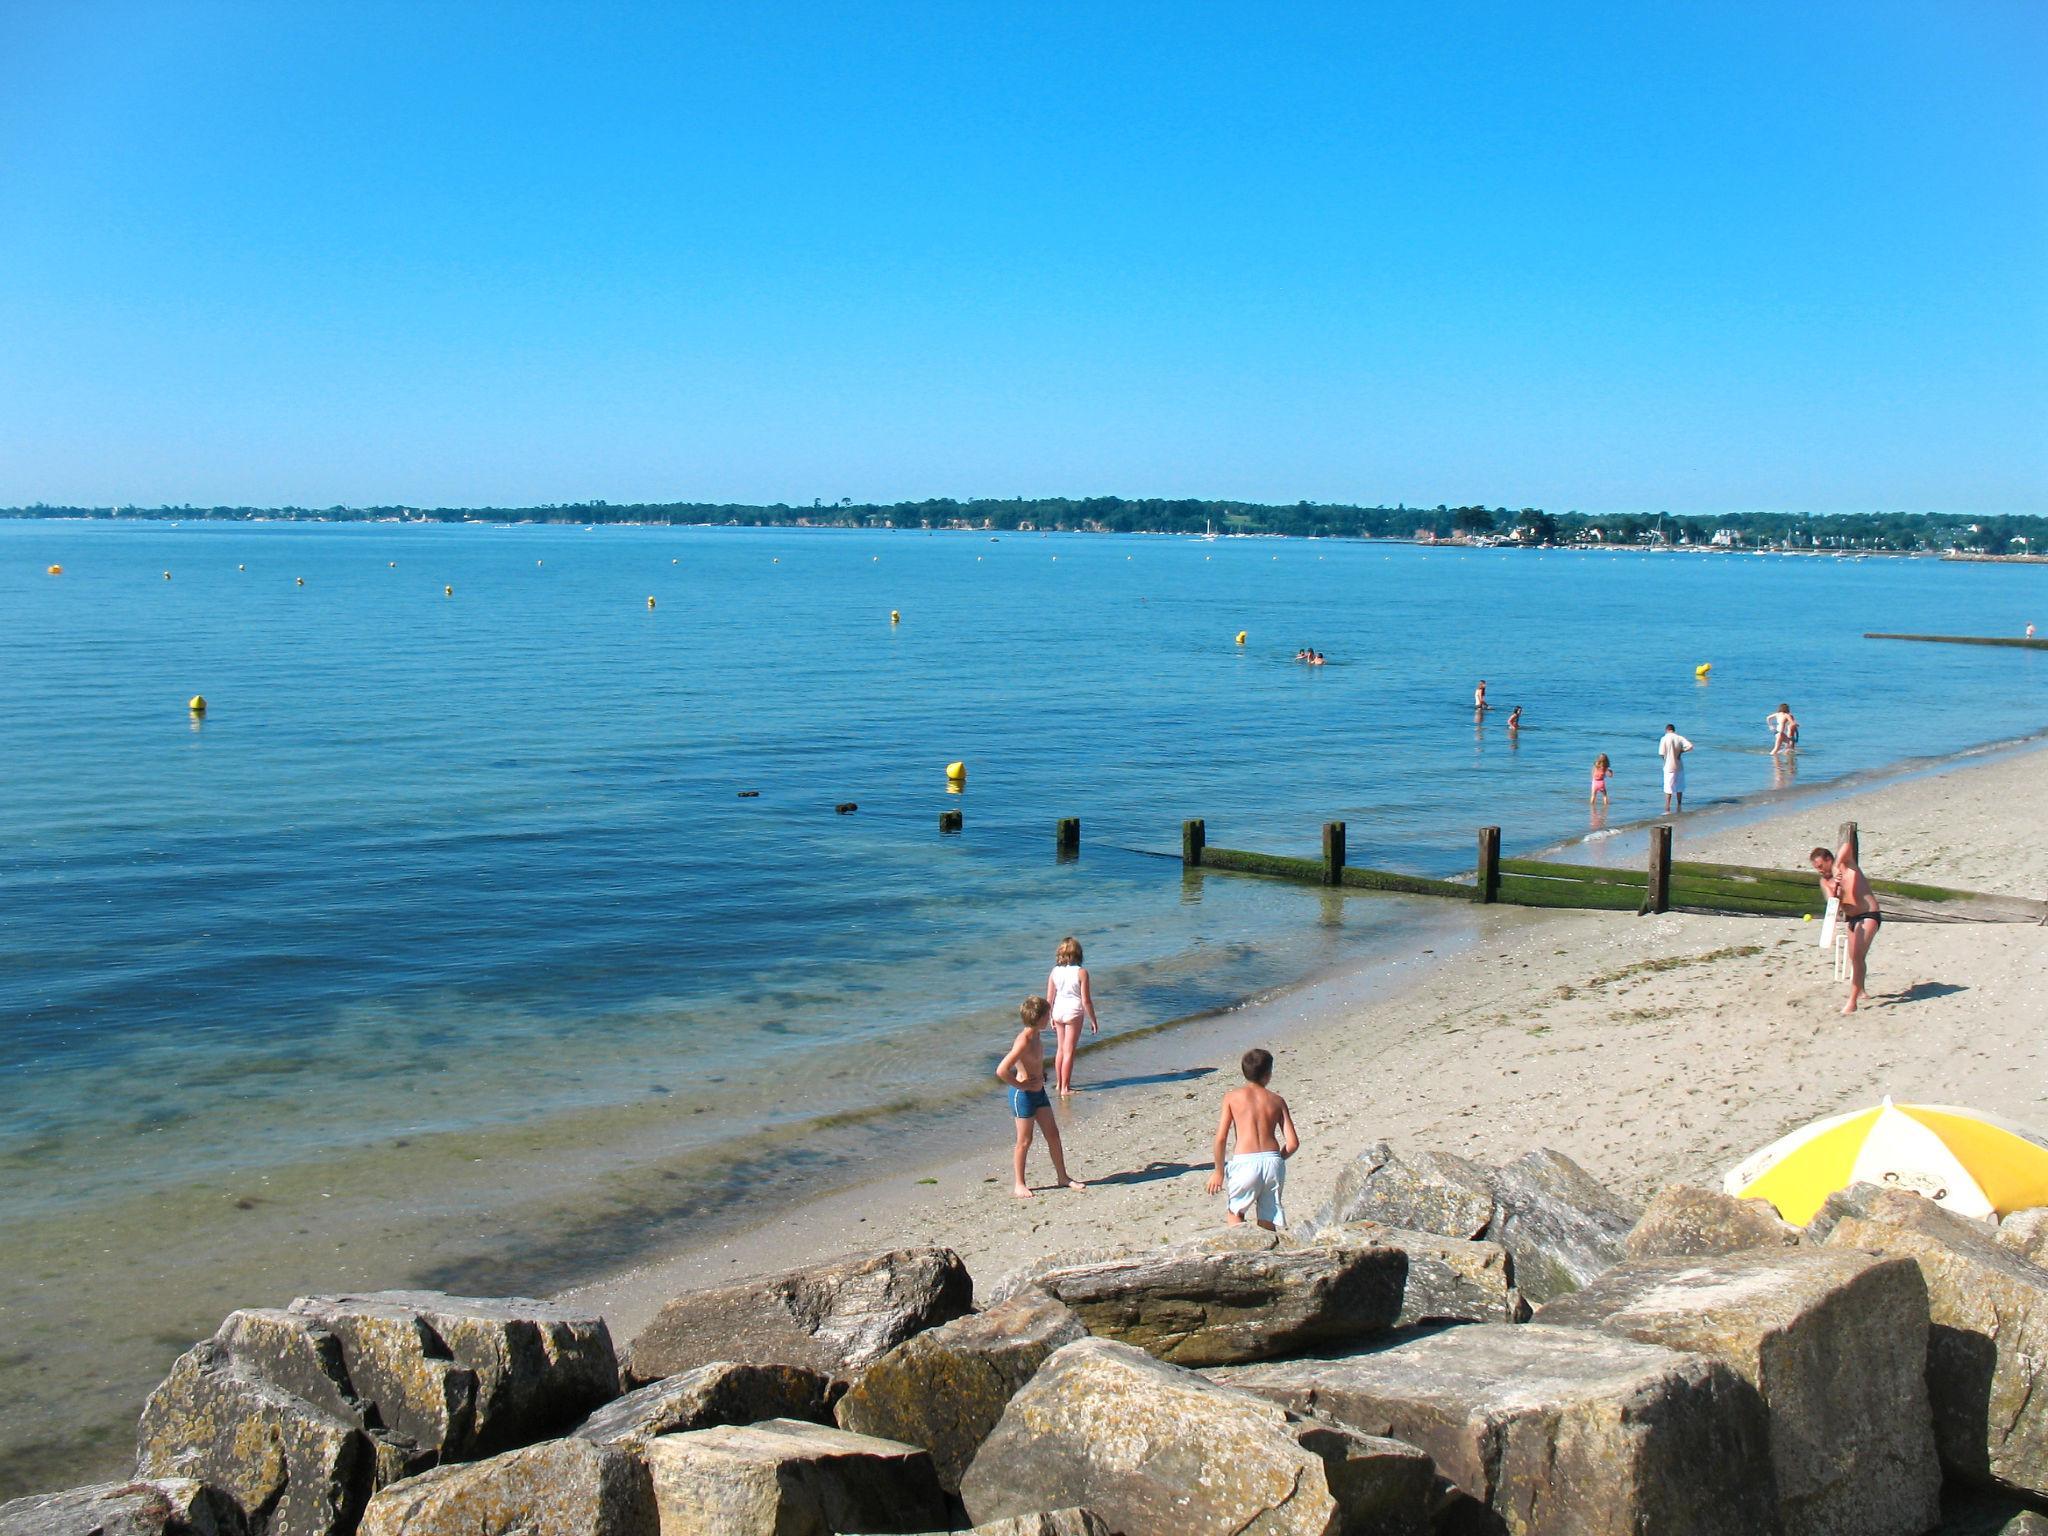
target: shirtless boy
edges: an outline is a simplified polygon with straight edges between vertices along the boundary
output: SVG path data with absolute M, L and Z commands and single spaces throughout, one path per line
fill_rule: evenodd
M 1043 996 L 1026 997 L 1020 1007 L 1021 1028 L 1012 1046 L 996 1070 L 996 1078 L 1007 1087 L 1016 1128 L 1016 1140 L 1013 1155 L 1013 1195 L 1018 1198 L 1035 1198 L 1026 1180 L 1026 1162 L 1035 1124 L 1044 1134 L 1058 1186 L 1078 1190 L 1086 1187 L 1069 1176 L 1064 1165 L 1062 1141 L 1044 1084 L 1044 1058 L 1041 1034 L 1052 1008 Z
M 1865 996 L 1866 958 L 1882 924 L 1882 916 L 1872 888 L 1857 863 L 1855 845 L 1846 841 L 1834 855 L 1823 846 L 1811 849 L 1810 860 L 1819 875 L 1822 892 L 1840 902 L 1836 920 L 1845 926 L 1850 976 L 1849 994 L 1842 1013 L 1853 1013 Z
M 1245 1052 L 1240 1066 L 1247 1083 L 1225 1095 L 1213 1146 L 1214 1168 L 1206 1186 L 1211 1196 L 1228 1188 L 1226 1222 L 1240 1226 L 1249 1211 L 1259 1227 L 1270 1230 L 1286 1223 L 1282 1201 L 1286 1161 L 1298 1150 L 1300 1142 L 1286 1101 L 1268 1089 L 1274 1057 L 1261 1047 Z M 1226 1150 L 1234 1130 L 1237 1150 L 1226 1158 Z

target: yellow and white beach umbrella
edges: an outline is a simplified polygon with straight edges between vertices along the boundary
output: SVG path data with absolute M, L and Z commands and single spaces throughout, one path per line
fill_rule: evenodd
M 1895 1105 L 1887 1095 L 1881 1105 L 1815 1121 L 1791 1133 L 1749 1157 L 1726 1176 L 1724 1189 L 1736 1197 L 1768 1199 L 1788 1222 L 1801 1225 L 1810 1221 L 1830 1194 L 1859 1181 L 1917 1192 L 1960 1214 L 1978 1219 L 2048 1203 L 2048 1140 L 1982 1112 L 1949 1106 Z

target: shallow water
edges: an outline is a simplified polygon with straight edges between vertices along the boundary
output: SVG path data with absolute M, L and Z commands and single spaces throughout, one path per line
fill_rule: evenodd
M 1521 851 L 1587 832 L 1586 765 L 1613 754 L 1616 825 L 1660 807 L 1654 741 L 1668 719 L 1694 740 L 1689 803 L 1702 807 L 2038 730 L 2048 677 L 2039 654 L 1862 641 L 1863 629 L 2010 634 L 2048 614 L 2038 569 L 1922 561 L 1463 551 L 1317 542 L 658 529 L 0 523 L 0 649 L 15 704 L 0 724 L 0 1118 L 0 1243 L 20 1258 L 0 1280 L 0 1319 L 25 1346 L 0 1356 L 0 1491 L 28 1486 L 94 1426 L 110 1436 L 173 1349 L 230 1307 L 325 1284 L 556 1282 L 722 1197 L 731 1153 L 772 1154 L 774 1190 L 859 1159 L 862 1118 L 890 1105 L 943 1103 L 984 1071 L 1065 931 L 1084 937 L 1111 1033 L 1218 1005 L 1423 932 L 1431 906 L 1179 873 L 1179 820 L 1205 816 L 1213 844 L 1312 853 L 1321 820 L 1346 820 L 1352 862 L 1434 873 L 1460 869 L 1483 822 Z M 1773 763 L 1761 718 L 1788 698 L 1805 727 L 1797 764 Z M 1053 819 L 1083 818 L 1081 859 L 1054 858 Z M 1502 711 L 1475 728 L 1468 700 L 1479 675 Z M 948 794 L 942 766 L 967 761 L 966 792 Z M 1314 671 L 1289 659 L 1305 643 L 1331 658 Z M 965 813 L 963 835 L 937 833 L 941 809 Z

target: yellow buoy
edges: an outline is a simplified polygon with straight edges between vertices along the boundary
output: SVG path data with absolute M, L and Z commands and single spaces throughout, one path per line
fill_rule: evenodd
M 193 695 L 188 702 L 188 709 L 192 714 L 201 715 L 205 713 L 208 707 L 206 699 L 201 695 Z
M 1702 663 L 1695 668 L 1695 675 L 1699 678 L 1706 678 L 1711 671 L 1712 667 L 1712 663 Z
M 900 611 L 892 609 L 890 613 L 890 622 L 897 625 L 901 620 Z
M 957 783 L 964 782 L 966 775 L 966 770 L 964 762 L 957 761 L 947 764 L 945 775 L 948 781 Z
M 444 596 L 452 596 L 452 585 L 444 585 Z
M 46 569 L 48 574 L 54 576 L 63 574 L 63 569 L 61 565 L 53 564 Z
M 656 598 L 651 595 L 647 599 L 647 607 L 651 610 L 656 609 Z
M 1244 645 L 1247 640 L 1247 631 L 1239 631 L 1235 638 L 1235 643 L 1240 646 Z

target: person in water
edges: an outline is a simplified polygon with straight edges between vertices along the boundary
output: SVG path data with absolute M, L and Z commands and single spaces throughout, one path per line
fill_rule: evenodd
M 1685 781 L 1683 756 L 1693 750 L 1693 744 L 1677 732 L 1674 724 L 1667 723 L 1666 733 L 1660 739 L 1657 750 L 1663 762 L 1664 808 L 1666 814 L 1682 810 Z
M 1243 1055 L 1240 1068 L 1247 1082 L 1225 1095 L 1212 1150 L 1214 1166 L 1206 1187 L 1211 1196 L 1228 1188 L 1226 1224 L 1242 1225 L 1248 1212 L 1259 1227 L 1270 1231 L 1286 1224 L 1282 1201 L 1287 1161 L 1299 1148 L 1299 1138 L 1285 1100 L 1268 1089 L 1274 1060 L 1268 1050 L 1254 1047 Z M 1236 1150 L 1225 1156 L 1234 1132 Z
M 1596 804 L 1606 806 L 1609 802 L 1609 785 L 1613 776 L 1608 754 L 1602 753 L 1595 758 L 1591 771 L 1591 785 L 1589 795 L 1589 805 Z
M 1046 982 L 1045 1000 L 1049 1006 L 1056 1040 L 1055 1089 L 1063 1097 L 1072 1095 L 1073 1068 L 1084 1015 L 1091 1033 L 1099 1033 L 1089 974 L 1082 966 L 1083 950 L 1078 939 L 1070 935 L 1057 945 L 1055 963 Z
M 1853 1014 L 1867 995 L 1865 989 L 1867 955 L 1882 925 L 1882 915 L 1870 883 L 1858 865 L 1855 842 L 1845 841 L 1838 852 L 1832 854 L 1824 847 L 1814 847 L 1809 858 L 1817 872 L 1822 892 L 1840 903 L 1835 920 L 1844 925 L 1850 973 L 1848 998 L 1841 1012 Z
M 1490 707 L 1487 702 L 1487 682 L 1483 679 L 1478 682 L 1474 696 L 1474 703 L 1475 713 L 1482 714 Z
M 1793 717 L 1788 703 L 1781 703 L 1776 710 L 1765 719 L 1773 734 L 1772 756 L 1776 756 L 1796 744 L 1796 722 Z
M 1325 659 L 1322 653 L 1318 651 L 1310 652 L 1309 663 L 1312 666 L 1321 666 L 1325 664 Z
M 1020 1007 L 1021 1027 L 1009 1051 L 998 1066 L 995 1076 L 1008 1088 L 1011 1111 L 1017 1128 L 1013 1157 L 1013 1195 L 1018 1198 L 1035 1197 L 1026 1179 L 1026 1165 L 1035 1127 L 1043 1132 L 1058 1186 L 1078 1190 L 1086 1186 L 1070 1177 L 1065 1167 L 1062 1141 L 1044 1084 L 1044 1065 L 1041 1032 L 1051 1010 L 1043 997 L 1026 997 Z
M 1506 723 L 1507 730 L 1511 733 L 1518 732 L 1521 723 L 1522 707 L 1518 705 L 1513 707 Z

